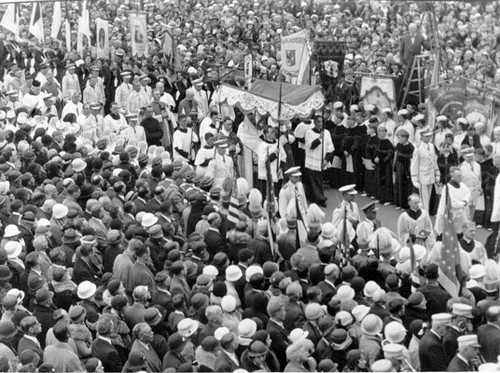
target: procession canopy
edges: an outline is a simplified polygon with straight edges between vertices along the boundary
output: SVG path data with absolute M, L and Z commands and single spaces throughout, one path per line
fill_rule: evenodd
M 261 115 L 269 114 L 274 120 L 278 120 L 279 94 L 281 84 L 282 88 L 281 120 L 290 120 L 296 117 L 304 118 L 312 115 L 314 111 L 319 110 L 324 106 L 324 97 L 320 88 L 306 85 L 297 85 L 257 79 L 253 79 L 250 90 L 245 90 L 223 83 L 220 85 L 219 90 L 215 96 L 220 103 L 226 103 L 231 106 L 237 106 L 245 112 L 256 110 Z

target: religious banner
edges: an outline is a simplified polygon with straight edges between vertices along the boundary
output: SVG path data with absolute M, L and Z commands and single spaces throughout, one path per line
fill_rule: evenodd
M 289 35 L 281 37 L 281 57 L 282 65 L 281 72 L 291 79 L 297 77 L 299 73 L 301 65 L 308 53 L 307 43 L 309 36 L 308 31 L 306 30 Z
M 87 7 L 87 1 L 85 1 L 81 4 L 81 15 L 78 20 L 78 25 L 77 46 L 77 50 L 80 54 L 83 53 L 84 49 L 91 46 L 91 39 L 89 11 Z
M 148 56 L 148 47 L 147 26 L 146 13 L 131 13 L 129 18 L 131 39 L 132 54 L 139 57 Z
M 395 86 L 394 81 L 391 77 L 372 75 L 367 75 L 361 77 L 360 97 L 364 104 L 370 104 L 375 105 L 378 109 L 389 108 L 395 110 L 397 106 Z
M 98 18 L 96 21 L 96 52 L 98 58 L 109 58 L 109 25 L 108 21 Z
M 328 40 L 316 40 L 314 43 L 314 52 L 316 59 L 316 67 L 319 72 L 319 76 L 323 92 L 328 102 L 334 101 L 334 89 L 342 73 L 346 50 L 346 46 L 345 42 L 339 42 Z
M 245 82 L 249 90 L 250 88 L 251 90 L 251 86 L 253 74 L 253 59 L 252 54 L 247 54 L 244 59 L 244 72 Z
M 429 96 L 438 113 L 447 116 L 453 120 L 455 120 L 463 114 L 463 105 L 465 100 L 466 80 L 462 79 L 453 79 L 453 80 L 436 85 L 429 90 Z
M 19 33 L 19 6 L 15 4 L 11 3 L 7 7 L 1 21 L 0 22 L 0 26 L 17 36 Z
M 172 29 L 171 27 L 167 27 L 163 35 L 163 45 L 162 47 L 165 58 L 172 63 L 174 58 L 175 52 L 175 47 Z
M 29 32 L 38 39 L 39 42 L 43 44 L 44 42 L 44 26 L 42 12 L 41 3 L 34 3 L 33 5 L 29 28 Z
M 71 50 L 72 41 L 71 38 L 71 26 L 68 20 L 65 20 L 63 26 L 64 24 L 65 32 L 65 38 L 66 48 L 67 50 Z
M 491 133 L 493 128 L 499 125 L 500 111 L 497 104 L 500 103 L 500 97 L 481 82 L 462 78 L 458 78 L 437 85 L 429 90 L 429 96 L 438 113 L 447 116 L 454 121 L 460 117 L 466 117 L 471 124 L 481 122 L 486 125 L 488 133 Z
M 62 38 L 62 28 L 63 22 L 62 15 L 61 2 L 58 1 L 54 3 L 53 15 L 52 16 L 51 35 L 50 33 L 51 38 L 61 40 Z

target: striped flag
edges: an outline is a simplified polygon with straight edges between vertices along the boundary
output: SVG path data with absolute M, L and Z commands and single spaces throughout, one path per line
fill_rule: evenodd
M 441 285 L 452 297 L 457 297 L 459 293 L 460 285 L 459 279 L 456 273 L 460 273 L 460 254 L 456 230 L 452 220 L 451 209 L 451 204 L 449 195 L 448 186 L 446 186 L 445 194 L 446 203 L 443 220 L 443 228 L 441 254 L 441 260 L 439 264 L 439 276 L 438 280 Z
M 41 5 L 38 1 L 37 3 L 33 3 L 32 15 L 31 17 L 29 29 L 30 33 L 33 35 L 42 43 L 44 42 L 44 32 L 42 14 Z
M 63 24 L 62 17 L 61 2 L 57 1 L 54 3 L 53 16 L 53 20 L 51 30 L 51 37 L 55 39 L 60 40 L 62 39 L 62 22 Z
M 238 190 L 237 185 L 237 180 L 235 177 L 233 180 L 233 185 L 231 193 L 230 201 L 228 211 L 228 215 L 227 219 L 231 225 L 236 225 L 240 219 L 239 215 Z
M 19 33 L 19 18 L 18 5 L 16 4 L 9 4 L 7 7 L 3 17 L 0 23 L 0 27 L 1 26 L 7 30 L 10 31 L 17 36 Z

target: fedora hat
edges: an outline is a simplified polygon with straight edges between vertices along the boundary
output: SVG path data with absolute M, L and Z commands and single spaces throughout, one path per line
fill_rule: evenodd
M 67 244 L 74 243 L 79 241 L 79 237 L 75 229 L 70 228 L 65 230 L 62 238 L 62 242 Z
M 177 326 L 178 332 L 182 337 L 186 338 L 192 336 L 198 329 L 199 324 L 198 321 L 188 318 L 187 318 L 180 321 Z
M 158 219 L 154 214 L 150 213 L 145 213 L 142 219 L 141 224 L 144 228 L 149 228 L 153 226 L 153 225 L 157 223 Z
M 8 241 L 4 248 L 6 252 L 9 259 L 13 259 L 18 257 L 22 251 L 22 244 L 16 241 Z
M 8 340 L 12 338 L 17 332 L 17 330 L 13 322 L 9 320 L 5 320 L 0 322 L 0 339 L 4 340 Z
M 97 288 L 97 286 L 93 283 L 89 281 L 84 281 L 78 285 L 77 292 L 78 297 L 83 300 L 91 298 L 96 292 Z
M 11 224 L 6 226 L 4 234 L 4 238 L 8 238 L 13 237 L 20 234 L 21 233 L 16 225 Z
M 146 310 L 144 314 L 144 320 L 147 324 L 152 325 L 157 325 L 162 319 L 162 315 L 160 311 L 156 308 L 152 307 L 147 309 Z
M 58 204 L 55 204 L 52 209 L 54 219 L 61 219 L 67 216 L 68 212 L 68 207 L 62 204 Z
M 363 333 L 372 336 L 376 335 L 381 333 L 383 328 L 383 323 L 379 316 L 372 314 L 370 314 L 365 317 L 361 323 L 361 329 Z
M 79 305 L 75 305 L 70 307 L 68 314 L 72 323 L 77 324 L 81 322 L 82 322 L 86 315 L 86 311 L 85 308 Z

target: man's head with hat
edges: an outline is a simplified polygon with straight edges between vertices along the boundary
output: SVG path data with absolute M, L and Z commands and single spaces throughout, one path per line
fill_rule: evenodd
M 290 182 L 293 184 L 297 183 L 302 175 L 300 170 L 300 166 L 293 166 L 295 167 L 290 167 L 285 173 L 289 178 Z
M 436 333 L 442 337 L 443 337 L 448 333 L 448 329 L 452 324 L 452 315 L 449 313 L 438 313 L 432 315 L 432 330 Z
M 474 148 L 470 147 L 465 147 L 460 151 L 460 155 L 464 158 L 464 160 L 468 162 L 472 162 L 474 159 Z
M 368 220 L 372 220 L 376 219 L 376 211 L 379 209 L 376 207 L 376 203 L 375 201 L 371 201 L 366 205 L 361 208 L 361 209 L 365 215 Z
M 478 341 L 478 337 L 474 333 L 469 335 L 462 335 L 457 338 L 458 346 L 458 351 L 461 357 L 462 357 L 469 362 L 474 359 L 478 358 L 479 349 L 481 346 Z
M 452 322 L 454 326 L 458 327 L 459 330 L 466 331 L 473 327 L 471 322 L 474 317 L 473 314 L 473 307 L 465 303 L 455 302 L 452 306 Z
M 339 188 L 339 192 L 341 192 L 345 201 L 350 202 L 354 201 L 356 193 L 358 192 L 355 189 L 355 184 L 349 184 L 351 185 L 346 185 Z
M 426 144 L 427 144 L 431 141 L 433 133 L 431 129 L 429 127 L 425 127 L 427 128 L 422 129 L 420 133 L 422 141 L 423 142 Z
M 124 71 L 120 74 L 122 78 L 125 83 L 129 83 L 131 78 L 131 72 L 129 71 Z
M 226 153 L 226 149 L 228 148 L 228 144 L 226 140 L 222 139 L 215 141 L 214 144 L 216 146 L 218 154 L 221 155 L 225 155 Z

